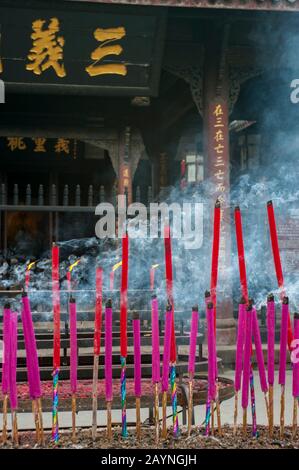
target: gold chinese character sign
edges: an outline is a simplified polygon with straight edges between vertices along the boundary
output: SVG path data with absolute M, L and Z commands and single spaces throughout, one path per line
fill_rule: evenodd
M 63 47 L 65 42 L 63 36 L 57 36 L 59 29 L 59 20 L 56 18 L 51 18 L 48 27 L 45 27 L 46 20 L 36 19 L 32 24 L 33 33 L 31 34 L 31 38 L 33 41 L 33 45 L 28 56 L 27 56 L 30 62 L 26 65 L 26 69 L 37 75 L 41 75 L 43 72 L 52 67 L 58 77 L 62 78 L 66 76 L 65 69 L 63 63 Z
M 123 51 L 123 47 L 119 44 L 110 44 L 113 43 L 117 40 L 121 40 L 126 34 L 125 27 L 119 27 L 117 28 L 110 28 L 106 29 L 98 28 L 94 31 L 94 36 L 97 41 L 102 43 L 99 47 L 92 52 L 91 58 L 94 62 L 85 69 L 88 74 L 93 77 L 94 76 L 109 74 L 120 75 L 125 76 L 127 73 L 127 68 L 125 64 L 119 63 L 109 63 L 103 64 L 99 63 L 107 56 L 115 55 L 119 56 Z

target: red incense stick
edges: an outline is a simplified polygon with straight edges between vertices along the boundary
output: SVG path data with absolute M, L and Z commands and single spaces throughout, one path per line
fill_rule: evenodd
M 164 232 L 165 259 L 166 286 L 167 296 L 173 307 L 172 328 L 171 345 L 170 362 L 176 362 L 176 347 L 175 332 L 174 315 L 173 292 L 173 281 L 172 258 L 172 251 L 170 233 L 170 227 L 165 225 Z
M 237 245 L 239 268 L 239 272 L 242 295 L 245 300 L 247 305 L 249 304 L 248 291 L 247 278 L 246 271 L 245 254 L 243 237 L 242 222 L 241 212 L 238 206 L 235 209 L 235 222 Z M 250 367 L 250 386 L 251 400 L 252 422 L 252 432 L 255 437 L 256 434 L 256 412 L 255 399 L 254 380 L 252 368 L 252 364 Z
M 214 322 L 214 327 L 216 331 L 216 294 L 218 275 L 219 254 L 220 234 L 221 210 L 220 206 L 220 202 L 217 200 L 215 204 L 214 213 L 214 217 L 213 240 L 212 250 L 211 273 L 211 279 L 210 283 L 211 301 L 214 306 L 214 315 L 215 313 Z
M 171 390 L 172 403 L 173 419 L 173 431 L 176 438 L 179 434 L 179 430 L 177 410 L 177 400 L 176 377 L 176 348 L 175 327 L 174 314 L 173 291 L 173 282 L 172 259 L 172 253 L 170 233 L 170 227 L 165 225 L 164 230 L 165 261 L 166 283 L 166 288 L 167 292 L 168 300 L 172 306 L 172 325 L 171 338 L 170 361 L 170 368 Z
M 52 437 L 55 443 L 57 443 L 59 438 L 58 417 L 58 385 L 60 362 L 60 306 L 59 283 L 59 248 L 53 243 L 52 252 L 52 285 L 53 307 L 54 336 L 53 353 L 53 398 L 52 421 Z
M 98 379 L 99 355 L 100 355 L 101 331 L 102 319 L 102 298 L 103 276 L 103 271 L 100 267 L 96 269 L 96 298 L 95 309 L 94 332 L 94 355 L 93 376 L 92 399 L 92 437 L 94 441 L 96 439 L 97 423 L 97 407 L 98 401 L 97 399 L 98 395 L 97 391 Z
M 272 201 L 268 201 L 267 206 L 268 219 L 272 249 L 273 257 L 275 268 L 278 285 L 281 291 L 281 295 L 282 299 L 285 295 L 284 288 L 284 281 L 282 269 L 278 238 L 274 210 Z M 291 344 L 293 340 L 293 336 L 290 315 L 288 317 L 288 347 L 291 351 Z
M 246 268 L 245 261 L 244 244 L 243 240 L 242 221 L 240 208 L 237 206 L 235 209 L 235 221 L 236 235 L 238 255 L 240 280 L 242 296 L 248 304 L 248 290 L 247 283 Z
M 126 368 L 127 346 L 127 308 L 128 298 L 127 294 L 128 288 L 128 269 L 129 247 L 129 240 L 127 232 L 122 239 L 122 269 L 121 282 L 120 305 L 120 337 L 121 359 L 121 393 L 122 415 L 122 436 L 127 438 L 126 406 Z

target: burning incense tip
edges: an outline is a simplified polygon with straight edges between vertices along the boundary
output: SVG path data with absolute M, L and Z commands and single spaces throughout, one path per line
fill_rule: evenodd
M 250 298 L 249 300 L 248 298 L 248 304 L 252 306 L 254 305 L 254 299 Z
M 25 291 L 22 292 L 22 297 L 25 298 L 23 297 L 27 297 L 27 292 Z
M 70 265 L 69 270 L 69 272 L 72 272 L 73 268 L 79 264 L 80 260 L 79 258 L 78 260 L 74 262 L 74 263 Z
M 132 319 L 135 320 L 139 320 L 140 317 L 138 312 L 134 311 L 133 310 Z
M 299 320 L 299 313 L 295 312 L 294 315 L 294 319 Z
M 108 299 L 105 306 L 107 307 L 105 308 L 112 308 L 112 300 L 110 299 Z
M 196 305 L 192 307 L 192 311 L 198 312 L 198 305 Z
M 210 309 L 208 310 L 213 309 L 213 303 L 211 302 L 210 301 L 207 305 L 207 308 Z
M 235 206 L 235 212 L 240 211 L 240 206 Z
M 170 301 L 168 298 L 166 309 L 167 311 L 171 311 L 172 310 L 172 306 Z
M 267 298 L 268 303 L 269 302 L 273 302 L 274 300 L 274 294 L 272 293 L 270 293 Z
M 251 311 L 253 306 L 251 305 L 253 304 L 249 304 L 246 309 L 246 311 L 249 311 L 247 312 Z
M 71 297 L 70 298 L 69 302 L 72 303 L 76 303 L 76 302 L 75 298 Z
M 271 200 L 267 202 L 267 206 L 272 206 L 273 205 L 272 200 Z
M 158 298 L 157 297 L 157 295 L 156 294 L 152 294 L 151 298 L 154 299 Z
M 220 208 L 221 206 L 219 199 L 217 199 L 215 204 L 215 208 Z
M 205 298 L 209 298 L 211 295 L 210 291 L 206 290 L 205 293 Z
M 241 305 L 246 304 L 246 299 L 242 296 L 240 300 L 240 304 L 243 304 Z
M 32 268 L 36 263 L 36 261 L 32 261 L 34 262 L 29 263 L 26 269 L 28 271 L 30 271 Z
M 282 303 L 285 305 L 288 305 L 289 303 L 289 299 L 286 295 L 285 297 L 284 295 Z
M 11 307 L 10 303 L 5 303 L 4 308 L 6 309 L 10 309 Z

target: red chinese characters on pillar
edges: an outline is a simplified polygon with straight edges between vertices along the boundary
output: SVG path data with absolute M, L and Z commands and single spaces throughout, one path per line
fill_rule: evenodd
M 229 208 L 230 175 L 229 154 L 229 139 L 228 116 L 228 111 L 227 102 L 220 98 L 212 101 L 209 105 L 209 119 L 208 142 L 208 163 L 209 175 L 213 188 L 212 193 L 212 197 L 214 204 L 217 198 L 221 206 L 221 225 L 220 248 L 220 258 L 222 261 L 219 266 L 219 271 L 225 270 L 229 249 L 229 223 Z

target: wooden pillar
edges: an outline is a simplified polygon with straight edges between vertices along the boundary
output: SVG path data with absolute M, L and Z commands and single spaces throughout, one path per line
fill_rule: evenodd
M 235 322 L 233 318 L 232 283 L 230 276 L 231 268 L 231 232 L 230 209 L 230 167 L 229 144 L 229 112 L 228 107 L 229 89 L 228 68 L 226 63 L 223 27 L 214 26 L 210 28 L 206 42 L 205 53 L 203 94 L 203 101 L 204 105 L 203 116 L 204 123 L 203 128 L 204 136 L 205 168 L 206 176 L 211 182 L 211 202 L 210 206 L 211 226 L 213 222 L 213 209 L 216 199 L 220 200 L 222 209 L 221 214 L 221 232 L 219 260 L 217 317 L 217 341 L 221 344 L 233 344 L 235 340 Z
M 121 130 L 119 136 L 119 167 L 118 190 L 118 194 L 127 194 L 127 200 L 128 204 L 132 204 L 132 180 L 130 168 L 130 152 L 131 130 L 128 126 Z

